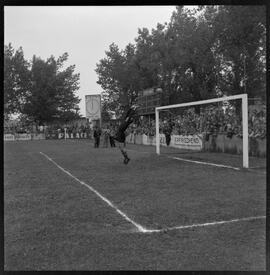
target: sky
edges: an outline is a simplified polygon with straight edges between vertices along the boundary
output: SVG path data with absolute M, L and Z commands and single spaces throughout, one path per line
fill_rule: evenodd
M 175 10 L 175 6 L 41 6 L 4 6 L 4 42 L 6 46 L 10 42 L 15 50 L 22 47 L 26 59 L 30 61 L 34 55 L 38 56 L 45 60 L 52 55 L 57 58 L 66 52 L 70 55 L 65 65 L 76 65 L 75 73 L 80 73 L 80 88 L 76 93 L 81 100 L 79 106 L 81 115 L 85 116 L 85 95 L 94 94 L 100 94 L 102 91 L 101 87 L 96 83 L 98 79 L 95 71 L 96 65 L 100 60 L 106 56 L 105 53 L 113 42 L 118 45 L 120 49 L 124 49 L 129 43 L 135 43 L 139 28 L 147 28 L 151 31 L 159 23 L 169 22 L 173 11 Z

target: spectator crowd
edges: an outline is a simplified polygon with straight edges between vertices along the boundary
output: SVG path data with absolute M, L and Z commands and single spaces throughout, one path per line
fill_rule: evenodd
M 241 138 L 242 136 L 242 119 L 241 115 L 237 115 L 235 108 L 229 107 L 224 109 L 220 107 L 212 107 L 206 108 L 198 114 L 196 113 L 194 108 L 187 109 L 180 115 L 160 115 L 160 133 L 165 133 L 170 127 L 171 134 L 178 135 L 183 135 L 202 134 L 211 135 L 224 134 L 228 137 L 237 136 Z M 249 136 L 262 139 L 266 137 L 266 110 L 265 106 L 259 111 L 255 109 L 249 111 L 248 123 L 249 129 Z M 155 135 L 155 120 L 142 120 L 138 123 L 131 126 L 130 132 L 137 134 Z
M 68 134 L 83 133 L 90 132 L 90 128 L 89 124 L 82 124 L 71 122 L 67 124 L 53 123 L 49 125 L 39 125 L 31 124 L 25 125 L 21 123 L 13 124 L 9 124 L 4 125 L 4 130 L 5 134 L 28 134 L 33 133 L 37 134 L 44 133 L 44 134 L 53 132 L 64 133 L 66 127 L 66 131 Z
M 189 108 L 185 110 L 180 114 L 173 114 L 166 112 L 161 113 L 160 118 L 160 133 L 170 132 L 175 135 L 183 135 L 202 134 L 211 135 L 224 134 L 228 137 L 235 135 L 242 138 L 242 120 L 241 115 L 237 115 L 235 108 L 230 107 L 224 109 L 220 106 L 217 107 L 209 107 L 202 110 L 198 113 L 196 113 L 194 108 Z M 58 123 L 45 126 L 27 125 L 23 125 L 19 123 L 10 125 L 6 124 L 4 126 L 4 134 L 37 133 L 51 133 L 53 132 L 64 133 L 65 129 L 68 134 L 86 133 L 93 138 L 94 131 L 88 123 L 71 122 L 63 125 Z M 266 109 L 264 105 L 260 110 L 254 109 L 249 110 L 248 124 L 249 128 L 249 136 L 262 139 L 266 137 Z M 127 136 L 129 133 L 138 134 L 144 134 L 150 136 L 155 136 L 155 120 L 143 118 L 136 123 L 131 124 L 127 131 Z M 105 148 L 117 129 L 117 125 L 107 124 L 101 130 L 101 137 L 104 137 L 105 143 Z

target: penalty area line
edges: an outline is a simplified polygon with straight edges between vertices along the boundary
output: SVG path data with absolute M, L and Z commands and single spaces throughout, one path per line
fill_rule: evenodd
M 91 186 L 80 180 L 73 175 L 65 169 L 59 165 L 51 158 L 49 156 L 42 152 L 39 153 L 42 154 L 44 156 L 55 165 L 62 171 L 78 182 L 82 185 L 86 187 L 93 192 L 100 198 L 105 202 L 111 207 L 116 210 L 116 212 L 122 216 L 125 220 L 131 223 L 136 227 L 139 232 L 143 232 L 143 233 L 147 231 L 147 229 L 135 222 L 131 219 L 124 213 L 119 209 L 110 201 L 102 195 L 96 190 Z M 96 178 L 94 177 L 89 181 L 91 182 Z
M 127 221 L 134 225 L 136 228 L 138 233 L 160 233 L 169 231 L 174 230 L 179 230 L 200 227 L 204 227 L 218 225 L 238 222 L 245 221 L 249 221 L 261 219 L 265 219 L 266 217 L 267 216 L 262 216 L 250 217 L 235 219 L 224 221 L 218 221 L 199 224 L 183 225 L 181 226 L 169 227 L 158 229 L 148 229 L 142 226 L 131 219 L 123 212 L 119 209 L 110 201 L 102 195 L 96 190 L 91 186 L 80 180 L 73 175 L 68 171 L 55 162 L 54 160 L 44 153 L 40 151 L 40 153 L 50 161 L 62 171 L 78 182 L 82 185 L 86 187 L 94 193 L 111 207 Z M 90 181 L 91 182 L 97 177 L 93 177 Z
M 206 165 L 219 167 L 232 169 L 235 170 L 240 171 L 240 168 L 230 166 L 219 164 L 212 163 L 206 162 L 204 162 L 192 160 L 185 159 L 177 157 L 167 157 L 169 158 L 183 161 L 195 163 L 200 164 Z

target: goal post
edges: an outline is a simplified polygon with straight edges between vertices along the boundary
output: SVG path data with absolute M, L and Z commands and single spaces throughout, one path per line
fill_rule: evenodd
M 159 113 L 160 111 L 169 109 L 176 108 L 191 106 L 200 105 L 219 102 L 225 101 L 229 101 L 239 99 L 241 99 L 242 103 L 242 125 L 243 147 L 243 167 L 245 168 L 249 168 L 248 145 L 248 98 L 247 94 L 238 94 L 240 95 L 228 96 L 224 97 L 205 100 L 200 101 L 188 102 L 186 103 L 169 105 L 157 107 L 155 108 L 156 136 L 156 153 L 160 155 L 160 144 L 159 123 Z

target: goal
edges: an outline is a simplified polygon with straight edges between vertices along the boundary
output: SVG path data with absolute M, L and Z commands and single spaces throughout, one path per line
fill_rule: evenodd
M 247 94 L 238 94 L 240 95 L 228 96 L 224 97 L 205 100 L 200 101 L 190 102 L 179 104 L 170 105 L 158 107 L 155 108 L 155 119 L 156 125 L 155 129 L 156 135 L 156 153 L 160 155 L 160 112 L 165 111 L 172 109 L 188 107 L 193 107 L 197 105 L 214 104 L 218 102 L 219 103 L 224 103 L 230 101 L 237 100 L 241 100 L 242 119 L 242 135 L 243 145 L 242 149 L 243 159 L 243 167 L 245 168 L 249 168 L 249 160 L 248 151 L 249 153 L 248 144 L 248 98 Z

